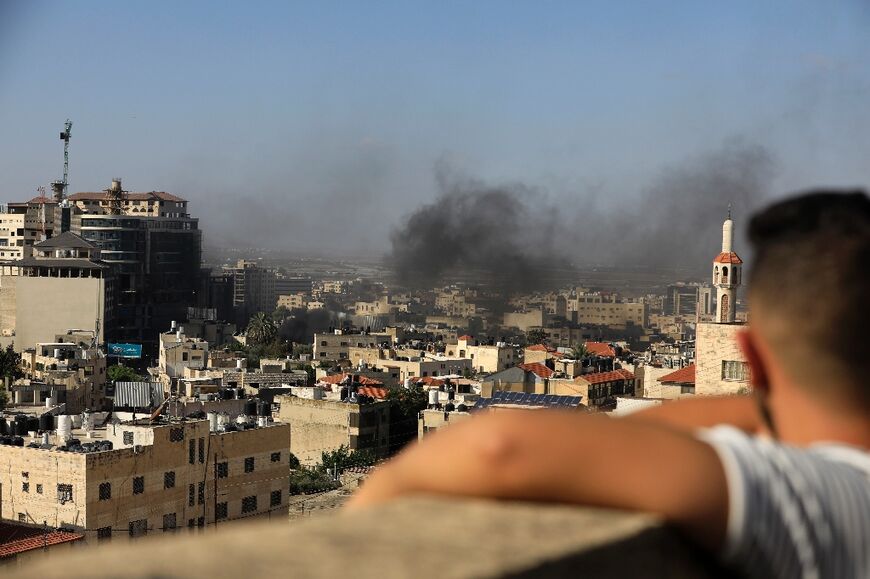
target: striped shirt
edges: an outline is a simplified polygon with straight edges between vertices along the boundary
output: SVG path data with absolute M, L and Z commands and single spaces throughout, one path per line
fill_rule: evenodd
M 730 426 L 720 426 L 699 432 L 699 437 L 715 449 L 724 467 L 729 495 L 728 527 L 724 556 L 727 562 L 752 577 L 826 579 L 870 578 L 870 452 L 840 443 L 820 443 L 807 448 L 788 446 L 769 439 L 750 436 Z

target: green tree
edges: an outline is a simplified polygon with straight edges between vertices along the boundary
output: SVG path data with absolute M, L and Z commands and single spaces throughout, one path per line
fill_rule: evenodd
M 8 396 L 7 392 L 3 386 L 0 386 L 0 411 L 2 411 L 6 406 L 8 402 Z
M 428 403 L 427 393 L 421 388 L 413 387 L 409 389 L 398 387 L 389 389 L 386 399 L 393 404 L 390 410 L 390 436 L 389 453 L 392 454 L 399 451 L 406 444 L 417 437 L 418 421 L 418 413 L 427 407 Z
M 571 357 L 575 360 L 582 360 L 587 357 L 589 353 L 585 345 L 586 344 L 579 344 L 572 347 L 571 352 Z
M 546 334 L 543 329 L 531 329 L 526 334 L 526 338 L 527 344 L 532 345 L 543 344 L 546 340 Z
M 21 355 L 15 351 L 11 344 L 4 349 L 0 350 L 0 377 L 7 379 L 11 382 L 23 376 L 23 372 L 21 368 Z
M 325 469 L 338 469 L 339 473 L 348 468 L 354 467 L 369 466 L 373 465 L 376 461 L 376 455 L 370 449 L 352 450 L 344 444 L 339 447 L 329 451 L 323 451 L 321 458 L 320 468 Z
M 267 344 L 273 341 L 277 337 L 278 329 L 273 319 L 267 313 L 259 312 L 250 318 L 250 320 L 245 332 L 249 345 Z
M 116 364 L 109 367 L 107 371 L 108 380 L 112 382 L 139 382 L 146 381 L 144 377 L 140 375 L 132 368 L 118 364 Z

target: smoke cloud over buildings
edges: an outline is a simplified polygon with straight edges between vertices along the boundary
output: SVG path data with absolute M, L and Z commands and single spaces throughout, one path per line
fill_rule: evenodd
M 747 214 L 769 198 L 776 165 L 773 155 L 763 146 L 735 140 L 677 166 L 664 169 L 638 195 L 610 195 L 601 191 L 550 192 L 524 184 L 492 185 L 453 173 L 448 165 L 439 161 L 435 171 L 440 193 L 436 200 L 418 208 L 392 233 L 392 251 L 388 258 L 401 282 L 410 287 L 430 287 L 462 271 L 474 271 L 480 281 L 509 292 L 547 287 L 549 271 L 559 267 L 605 265 L 697 268 L 702 272 L 719 246 L 718 234 L 730 206 L 740 228 Z

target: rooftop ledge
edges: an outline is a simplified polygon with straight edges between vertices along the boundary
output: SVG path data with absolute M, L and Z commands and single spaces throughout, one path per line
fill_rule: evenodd
M 413 498 L 356 513 L 340 513 L 300 522 L 237 523 L 190 535 L 183 530 L 173 535 L 76 549 L 42 559 L 34 557 L 4 576 L 10 579 L 39 577 L 90 578 L 125 577 L 145 578 L 194 577 L 291 577 L 385 579 L 413 577 L 466 578 L 512 577 L 649 577 L 674 578 L 723 577 L 722 571 L 651 516 L 568 506 L 443 499 Z

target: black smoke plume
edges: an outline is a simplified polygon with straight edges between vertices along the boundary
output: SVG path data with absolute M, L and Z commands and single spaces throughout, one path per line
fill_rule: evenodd
M 680 165 L 664 169 L 639 194 L 632 196 L 601 189 L 558 193 L 556 203 L 549 192 L 525 185 L 490 186 L 473 179 L 455 177 L 443 163 L 436 166 L 436 178 L 441 191 L 436 201 L 418 208 L 391 236 L 392 250 L 389 260 L 401 284 L 410 287 L 433 287 L 462 272 L 475 273 L 474 279 L 506 293 L 547 288 L 554 270 L 566 265 L 687 268 L 703 273 L 719 249 L 722 223 L 730 208 L 740 230 L 748 214 L 768 198 L 776 164 L 770 152 L 761 146 L 733 139 L 714 151 L 701 154 Z

